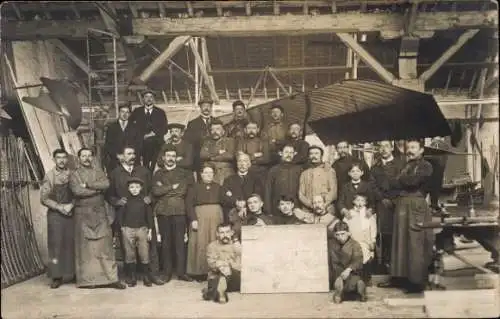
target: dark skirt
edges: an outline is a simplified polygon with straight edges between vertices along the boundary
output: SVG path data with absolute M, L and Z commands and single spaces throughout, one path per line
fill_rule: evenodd
M 187 273 L 193 275 L 208 275 L 207 248 L 208 244 L 216 240 L 216 231 L 217 227 L 223 220 L 223 213 L 220 205 L 201 205 L 195 207 L 195 210 L 198 222 L 198 228 L 196 232 L 191 229 L 190 228 L 189 235 L 187 265 Z
M 433 233 L 431 229 L 417 229 L 414 225 L 420 222 L 426 222 L 431 221 L 432 217 L 431 213 L 425 198 L 421 197 L 401 197 L 396 202 L 396 207 L 394 217 L 394 222 L 390 271 L 390 275 L 394 277 L 403 277 L 408 279 L 411 283 L 423 285 L 428 281 L 428 268 L 432 259 Z
M 48 249 L 49 260 L 48 267 L 48 276 L 53 279 L 61 279 L 64 281 L 71 280 L 75 274 L 75 261 L 74 228 L 74 222 L 73 217 L 63 215 L 56 211 L 49 209 L 47 213 L 47 227 Z

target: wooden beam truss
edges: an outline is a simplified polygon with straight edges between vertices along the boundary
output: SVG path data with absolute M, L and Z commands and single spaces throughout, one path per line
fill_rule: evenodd
M 82 70 L 88 75 L 92 77 L 92 78 L 96 78 L 98 77 L 97 73 L 93 72 L 89 67 L 87 63 L 79 57 L 60 40 L 58 39 L 53 39 L 49 41 L 62 52 L 72 61 Z
M 219 98 L 216 91 L 213 81 L 208 74 L 207 67 L 199 53 L 197 48 L 192 38 L 188 42 L 196 62 L 198 66 L 204 81 L 206 84 L 210 92 L 211 97 L 216 104 L 219 104 L 220 102 Z

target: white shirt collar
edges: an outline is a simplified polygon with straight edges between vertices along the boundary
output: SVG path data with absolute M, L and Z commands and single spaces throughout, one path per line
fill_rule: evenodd
M 385 166 L 385 164 L 394 160 L 394 156 L 392 154 L 390 157 L 386 159 L 382 158 L 382 162 Z
M 132 172 L 134 167 L 132 166 L 134 165 L 129 165 L 125 163 L 122 163 L 122 167 L 128 172 L 130 173 Z
M 176 167 L 176 165 L 170 167 L 166 166 L 165 165 L 165 169 L 168 171 L 174 170 Z
M 154 105 L 150 105 L 152 106 L 145 106 L 145 111 L 146 113 L 151 112 L 152 112 Z
M 241 177 L 243 177 L 247 175 L 248 174 L 248 170 L 246 173 L 242 173 L 238 172 L 238 175 Z

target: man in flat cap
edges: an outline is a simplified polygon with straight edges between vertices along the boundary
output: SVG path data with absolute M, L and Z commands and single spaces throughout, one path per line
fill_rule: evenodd
M 185 129 L 185 125 L 178 123 L 173 123 L 168 125 L 168 129 L 170 134 L 169 138 L 161 148 L 158 156 L 157 163 L 160 168 L 164 167 L 163 156 L 167 147 L 173 146 L 176 150 L 177 157 L 177 161 L 176 165 L 181 168 L 191 171 L 193 170 L 193 159 L 194 161 L 193 147 L 190 143 L 185 140 L 184 135 Z
M 239 139 L 243 138 L 246 126 L 249 122 L 251 120 L 251 116 L 247 113 L 245 104 L 242 100 L 238 100 L 232 103 L 233 111 L 233 120 L 227 124 L 226 123 L 225 130 L 227 136 L 232 138 Z
M 210 134 L 210 123 L 215 119 L 212 115 L 213 109 L 213 101 L 209 99 L 201 99 L 198 103 L 200 110 L 200 116 L 194 119 L 189 122 L 185 131 L 184 137 L 186 141 L 192 145 L 193 149 L 193 166 L 194 170 L 199 171 L 201 167 L 200 152 L 202 143 L 205 139 L 209 138 Z
M 236 147 L 234 139 L 230 137 L 226 137 L 222 121 L 215 119 L 211 122 L 210 129 L 210 137 L 203 142 L 200 153 L 200 159 L 204 162 L 211 162 L 215 169 L 215 176 L 214 180 L 221 186 L 226 178 L 234 174 L 234 160 Z
M 154 93 L 148 89 L 142 95 L 144 105 L 135 109 L 132 113 L 129 120 L 137 130 L 139 145 L 139 152 L 144 166 L 152 171 L 154 168 L 160 147 L 163 143 L 163 137 L 167 131 L 168 120 L 165 111 L 159 108 L 154 105 Z

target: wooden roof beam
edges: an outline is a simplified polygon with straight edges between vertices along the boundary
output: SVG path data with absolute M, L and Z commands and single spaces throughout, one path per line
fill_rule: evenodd
M 326 15 L 317 15 L 312 20 L 310 16 L 299 15 L 295 16 L 284 15 L 276 16 L 251 16 L 244 19 L 238 19 L 223 17 L 208 17 L 184 19 L 164 19 L 160 18 L 134 19 L 132 23 L 134 34 L 148 36 L 186 35 L 199 36 L 209 35 L 232 36 L 250 36 L 302 34 L 328 33 L 335 32 L 370 32 L 374 31 L 391 32 L 397 37 L 403 34 L 404 22 L 401 16 L 388 13 L 339 13 Z M 86 38 L 88 28 L 101 29 L 105 28 L 102 21 L 16 21 L 6 21 L 2 19 L 2 38 L 10 40 L 26 40 L 56 38 Z M 441 30 L 475 28 L 498 28 L 498 16 L 495 10 L 483 12 L 420 12 L 415 23 L 415 32 L 429 32 Z
M 17 5 L 14 1 L 10 1 L 9 3 L 12 7 L 15 13 L 18 20 L 23 20 L 24 18 Z
M 131 12 L 134 19 L 140 18 L 139 17 L 139 15 L 138 10 L 136 6 L 135 1 L 129 1 L 129 8 Z
M 158 6 L 160 18 L 165 18 L 166 16 L 166 12 L 165 7 L 162 1 L 158 1 Z
M 80 12 L 77 7 L 74 0 L 73 2 L 72 0 L 71 4 L 71 8 L 77 20 L 80 20 L 81 19 L 81 15 Z
M 479 29 L 472 29 L 466 31 L 458 38 L 456 42 L 445 51 L 427 70 L 420 75 L 419 79 L 424 82 L 431 78 L 440 68 L 443 64 L 447 62 L 467 41 L 476 35 L 479 31 Z
M 87 64 L 87 63 L 83 61 L 83 59 L 78 56 L 61 41 L 62 40 L 57 39 L 53 39 L 49 41 L 62 52 L 72 61 L 82 70 L 88 75 L 89 75 L 93 78 L 97 78 L 98 76 L 94 71 L 93 73 Z
M 191 38 L 189 42 L 188 42 L 199 68 L 202 76 L 210 92 L 211 97 L 216 104 L 219 104 L 220 102 L 219 98 L 216 91 L 213 81 L 211 81 L 209 76 L 208 73 L 206 65 L 203 62 L 203 60 L 200 55 L 196 48 L 195 44 L 192 38 Z
M 345 45 L 353 50 L 361 59 L 365 63 L 372 68 L 374 72 L 376 72 L 385 82 L 392 83 L 397 78 L 393 74 L 383 67 L 381 63 L 379 62 L 367 51 L 350 35 L 346 33 L 337 33 L 337 35 L 340 39 Z
M 142 82 L 147 82 L 156 71 L 157 71 L 169 60 L 179 51 L 183 48 L 184 44 L 190 40 L 192 36 L 180 36 L 172 40 L 164 51 L 144 70 L 138 78 Z

